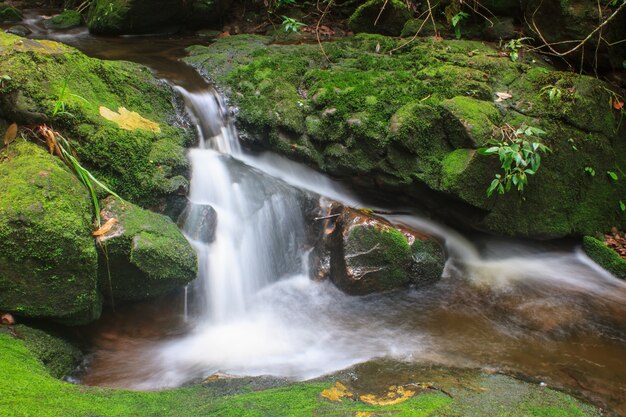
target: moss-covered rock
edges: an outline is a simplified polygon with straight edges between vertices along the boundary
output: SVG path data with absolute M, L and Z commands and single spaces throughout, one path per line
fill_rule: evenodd
M 405 3 L 400 0 L 369 0 L 357 8 L 349 19 L 348 23 L 351 29 L 356 33 L 377 33 L 387 35 L 396 36 L 400 35 L 406 22 L 411 19 L 412 15 Z
M 382 218 L 363 210 L 356 210 L 335 204 L 323 228 L 323 237 L 319 243 L 326 258 L 315 267 L 320 268 L 316 275 L 321 278 L 329 277 L 337 287 L 349 294 L 360 295 L 406 287 L 410 285 L 421 286 L 434 283 L 441 277 L 445 262 L 445 257 L 440 244 L 431 237 L 410 229 L 393 225 Z
M 46 21 L 46 26 L 52 29 L 63 30 L 70 29 L 82 25 L 82 17 L 80 13 L 74 10 L 65 10 L 59 14 L 54 16 L 50 19 Z
M 626 192 L 626 180 L 610 181 L 606 171 L 620 173 L 626 166 L 624 128 L 619 115 L 607 104 L 611 95 L 610 87 L 595 78 L 555 71 L 530 55 L 515 62 L 490 46 L 474 41 L 444 41 L 417 39 L 411 43 L 382 36 L 363 34 L 323 45 L 330 64 L 315 45 L 271 45 L 266 38 L 255 36 L 231 36 L 206 47 L 192 47 L 188 61 L 219 84 L 239 111 L 237 121 L 245 140 L 274 150 L 339 177 L 348 178 L 360 186 L 381 188 L 389 192 L 417 198 L 425 205 L 454 207 L 440 212 L 470 226 L 490 233 L 537 238 L 552 238 L 596 233 L 626 222 L 617 204 Z M 488 199 L 485 193 L 499 168 L 498 158 L 479 155 L 474 151 L 489 141 L 502 139 L 502 128 L 516 128 L 533 125 L 547 132 L 544 136 L 532 136 L 531 141 L 541 141 L 553 151 L 542 159 L 540 171 L 530 178 L 523 195 L 514 192 Z M 549 99 L 551 89 L 559 90 L 558 102 Z M 585 173 L 588 166 L 600 174 L 592 177 Z M 424 189 L 435 192 L 424 199 Z
M 592 260 L 615 276 L 622 279 L 626 279 L 626 260 L 624 259 L 617 253 L 606 245 L 602 241 L 591 236 L 585 236 L 583 239 L 583 248 L 585 252 Z
M 114 218 L 118 219 L 111 230 L 98 239 L 107 254 L 101 257 L 100 278 L 100 288 L 107 302 L 112 297 L 114 301 L 140 300 L 162 295 L 186 284 L 197 277 L 197 261 L 195 252 L 174 223 L 166 216 L 151 212 L 113 197 L 109 197 L 103 203 L 102 215 L 104 220 Z
M 80 350 L 65 340 L 39 329 L 33 328 L 23 325 L 16 325 L 13 329 L 14 334 L 21 339 L 26 347 L 32 354 L 36 358 L 43 363 L 50 375 L 56 378 L 62 378 L 74 370 L 82 358 L 82 354 Z
M 188 173 L 188 162 L 185 157 L 185 148 L 194 139 L 191 132 L 178 126 L 179 114 L 174 102 L 171 88 L 154 78 L 147 68 L 126 62 L 110 62 L 89 58 L 73 48 L 55 42 L 24 39 L 2 33 L 0 37 L 0 74 L 11 76 L 11 81 L 3 81 L 0 90 L 0 117 L 22 124 L 50 123 L 71 141 L 78 158 L 94 175 L 125 199 L 144 206 L 161 206 L 174 198 L 184 198 Z M 103 117 L 103 108 L 113 112 L 127 110 L 157 125 L 159 129 L 138 128 L 132 129 Z
M 23 17 L 21 12 L 17 9 L 9 5 L 4 3 L 0 3 L 0 22 L 17 22 L 21 21 Z
M 58 158 L 49 155 L 39 146 L 18 139 L 3 152 L 6 159 L 0 165 L 0 310 L 10 311 L 18 315 L 53 319 L 66 324 L 84 324 L 100 316 L 101 301 L 97 288 L 97 253 L 91 233 L 91 217 L 93 213 L 88 193 L 84 187 Z
M 87 21 L 90 32 L 97 34 L 110 35 L 145 33 L 157 33 L 167 31 L 173 26 L 188 23 L 198 26 L 204 26 L 219 22 L 229 2 L 218 0 L 194 0 L 182 2 L 175 0 L 95 0 L 91 6 Z

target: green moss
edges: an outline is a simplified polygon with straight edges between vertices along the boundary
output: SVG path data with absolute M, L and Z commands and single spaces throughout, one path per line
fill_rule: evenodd
M 38 329 L 28 327 L 24 325 L 17 325 L 13 328 L 15 333 L 21 339 L 26 347 L 34 357 L 41 361 L 51 375 L 56 378 L 61 378 L 72 372 L 80 360 L 82 356 L 81 352 L 67 341 Z
M 91 232 L 91 221 L 93 209 L 86 189 L 62 163 L 58 158 L 51 156 L 39 146 L 19 140 L 10 145 L 6 153 L 8 160 L 0 164 L 0 310 L 11 311 L 19 315 L 49 318 L 69 324 L 82 324 L 99 317 L 101 304 L 96 285 L 97 254 Z
M 219 397 L 211 387 L 196 386 L 158 392 L 135 392 L 111 389 L 71 385 L 51 377 L 20 340 L 0 333 L 0 377 L 3 383 L 0 387 L 0 413 L 16 416 L 29 416 L 35 412 L 40 417 L 105 415 L 109 417 L 147 415 L 156 417 L 183 416 L 187 417 L 212 415 L 229 416 L 308 416 L 313 415 L 336 416 L 354 415 L 358 412 L 370 412 L 376 415 L 424 417 L 505 415 L 509 417 L 537 416 L 578 416 L 599 417 L 599 411 L 561 393 L 531 385 L 500 375 L 472 374 L 469 380 L 458 372 L 453 374 L 454 385 L 445 384 L 446 392 L 452 392 L 452 397 L 439 392 L 421 393 L 403 402 L 388 406 L 369 405 L 357 400 L 344 399 L 336 403 L 321 397 L 320 392 L 333 386 L 333 381 L 296 383 L 283 388 L 256 390 L 244 387 L 236 393 Z M 447 371 L 438 371 L 446 381 Z
M 80 13 L 74 10 L 64 10 L 63 12 L 57 15 L 46 21 L 46 25 L 51 28 L 60 30 L 73 28 L 82 25 L 82 17 Z
M 9 5 L 0 2 L 0 22 L 17 22 L 21 21 L 23 17 L 21 12 L 17 9 Z
M 176 226 L 168 217 L 145 210 L 126 202 L 122 202 L 110 196 L 102 205 L 107 217 L 116 217 L 118 221 L 102 241 L 106 246 L 106 256 L 101 257 L 100 279 L 100 288 L 108 302 L 112 294 L 113 300 L 140 300 L 164 294 L 182 286 L 196 278 L 197 274 L 197 261 L 195 252 Z
M 588 256 L 599 265 L 617 277 L 622 279 L 626 279 L 626 260 L 624 259 L 612 249 L 605 245 L 602 241 L 590 236 L 585 236 L 583 239 L 583 248 Z
M 78 158 L 93 174 L 124 198 L 145 206 L 160 205 L 165 198 L 171 197 L 169 179 L 188 172 L 188 164 L 184 157 L 184 149 L 192 139 L 191 134 L 173 124 L 178 114 L 172 103 L 172 90 L 155 79 L 147 68 L 126 62 L 107 62 L 89 58 L 74 49 L 55 42 L 26 40 L 0 33 L 0 73 L 9 75 L 12 80 L 4 84 L 3 94 L 7 102 L 0 101 L 0 115 L 23 124 L 50 123 L 72 142 Z M 128 131 L 100 116 L 100 106 L 116 111 L 121 107 L 137 112 L 143 117 L 159 124 L 161 132 L 155 133 L 140 129 Z M 53 116 L 55 106 L 60 102 L 64 103 L 66 112 Z
M 584 166 L 591 166 L 598 172 L 625 170 L 626 148 L 617 129 L 619 121 L 610 108 L 608 86 L 593 78 L 551 70 L 541 60 L 517 62 L 504 58 L 491 46 L 475 41 L 435 41 L 419 38 L 403 47 L 405 41 L 379 35 L 362 34 L 323 45 L 331 62 L 327 62 L 318 47 L 308 45 L 272 45 L 263 37 L 233 36 L 220 40 L 208 47 L 194 47 L 188 60 L 224 88 L 233 103 L 240 108 L 238 123 L 252 141 L 341 177 L 347 177 L 362 185 L 374 185 L 383 189 L 419 197 L 424 186 L 459 202 L 466 209 L 454 210 L 459 219 L 476 228 L 498 234 L 543 238 L 588 234 L 626 223 L 626 219 L 615 208 L 626 191 L 626 180 L 611 184 L 602 175 L 590 179 L 584 172 Z M 554 151 L 543 159 L 539 173 L 531 178 L 523 196 L 513 193 L 488 199 L 484 191 L 500 169 L 497 158 L 469 154 L 492 137 L 499 140 L 501 127 L 506 124 L 516 129 L 524 124 L 542 128 L 548 133 L 538 139 Z M 560 103 L 550 103 L 545 87 L 557 87 L 563 92 Z M 496 92 L 509 92 L 512 98 L 495 103 Z M 464 165 L 454 162 L 466 151 Z M 576 201 L 581 203 L 564 205 L 562 201 Z
M 123 32 L 125 28 L 127 15 L 129 9 L 128 4 L 129 0 L 96 0 L 91 6 L 87 22 L 90 32 L 98 34 L 119 34 Z
M 379 33 L 387 35 L 396 36 L 400 34 L 405 23 L 412 17 L 410 12 L 404 3 L 399 0 L 383 1 L 385 0 L 369 0 L 357 8 L 348 21 L 350 28 L 356 33 Z

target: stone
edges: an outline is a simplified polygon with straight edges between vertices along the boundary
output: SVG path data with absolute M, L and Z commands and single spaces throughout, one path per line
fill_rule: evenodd
M 183 211 L 178 219 L 178 226 L 183 230 L 190 239 L 208 244 L 213 242 L 215 238 L 215 233 L 217 222 L 217 214 L 213 207 L 207 204 L 207 205 L 188 203 L 187 207 Z
M 99 286 L 107 302 L 113 302 L 149 299 L 168 293 L 187 284 L 197 277 L 197 260 L 196 253 L 172 220 L 163 215 L 152 212 L 110 196 L 102 204 L 102 221 L 114 218 L 118 220 L 107 233 L 98 238 L 99 244 L 105 251 L 100 258 Z
M 399 36 L 401 33 L 406 22 L 411 19 L 412 15 L 405 3 L 400 0 L 369 0 L 357 8 L 349 19 L 348 23 L 351 29 L 356 33 L 375 33 L 393 36 Z
M 32 31 L 27 27 L 23 25 L 15 25 L 13 26 L 12 26 L 6 30 L 7 33 L 16 35 L 21 37 L 25 37 L 32 33 Z

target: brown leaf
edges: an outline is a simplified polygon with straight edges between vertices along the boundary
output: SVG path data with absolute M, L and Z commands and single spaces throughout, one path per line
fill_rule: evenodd
M 501 102 L 508 99 L 512 98 L 512 95 L 508 93 L 504 92 L 497 92 L 495 93 L 498 98 L 494 101 L 499 102 Z
M 12 123 L 7 129 L 4 136 L 4 145 L 8 145 L 14 141 L 17 135 L 17 133 L 18 127 L 16 123 Z
M 621 110 L 624 106 L 624 102 L 623 102 L 619 100 L 614 98 L 613 101 L 613 108 L 616 110 Z
M 111 218 L 103 225 L 98 229 L 92 233 L 92 235 L 97 237 L 106 234 L 112 227 L 117 221 L 117 218 Z

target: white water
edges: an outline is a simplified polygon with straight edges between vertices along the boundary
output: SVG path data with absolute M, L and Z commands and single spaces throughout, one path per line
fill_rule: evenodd
M 484 297 L 477 302 L 490 305 L 493 301 L 523 294 L 531 284 L 531 305 L 509 306 L 511 316 L 526 317 L 529 308 L 538 306 L 557 316 L 573 306 L 586 314 L 585 297 L 622 303 L 626 300 L 626 285 L 597 268 L 580 253 L 554 251 L 538 253 L 529 246 L 495 242 L 483 257 L 473 245 L 457 233 L 430 221 L 412 216 L 390 216 L 391 220 L 432 233 L 444 239 L 450 256 L 442 281 L 431 289 L 353 298 L 340 292 L 330 283 L 317 283 L 308 278 L 307 251 L 304 246 L 305 228 L 301 207 L 304 188 L 358 207 L 360 203 L 336 183 L 309 169 L 270 154 L 251 156 L 241 151 L 236 134 L 220 101 L 210 90 L 193 94 L 181 89 L 198 129 L 200 145 L 189 152 L 192 169 L 190 204 L 211 205 L 217 213 L 215 240 L 209 244 L 192 240 L 199 258 L 199 277 L 193 285 L 194 299 L 189 308 L 191 331 L 172 341 L 160 343 L 147 355 L 151 360 L 141 377 L 124 384 L 133 388 L 148 389 L 174 386 L 217 372 L 239 375 L 270 375 L 308 379 L 378 357 L 386 357 L 459 366 L 479 366 L 485 364 L 479 359 L 486 346 L 507 350 L 507 342 L 517 344 L 525 330 L 489 317 L 484 328 L 482 311 L 477 312 L 476 332 L 491 332 L 475 338 L 449 336 L 439 328 L 451 325 L 451 335 L 458 323 L 446 321 L 446 312 L 465 309 L 468 318 L 484 307 L 472 304 L 471 297 Z M 459 292 L 468 297 L 467 305 L 457 307 L 452 300 Z M 433 317 L 433 312 L 442 312 L 443 318 Z

